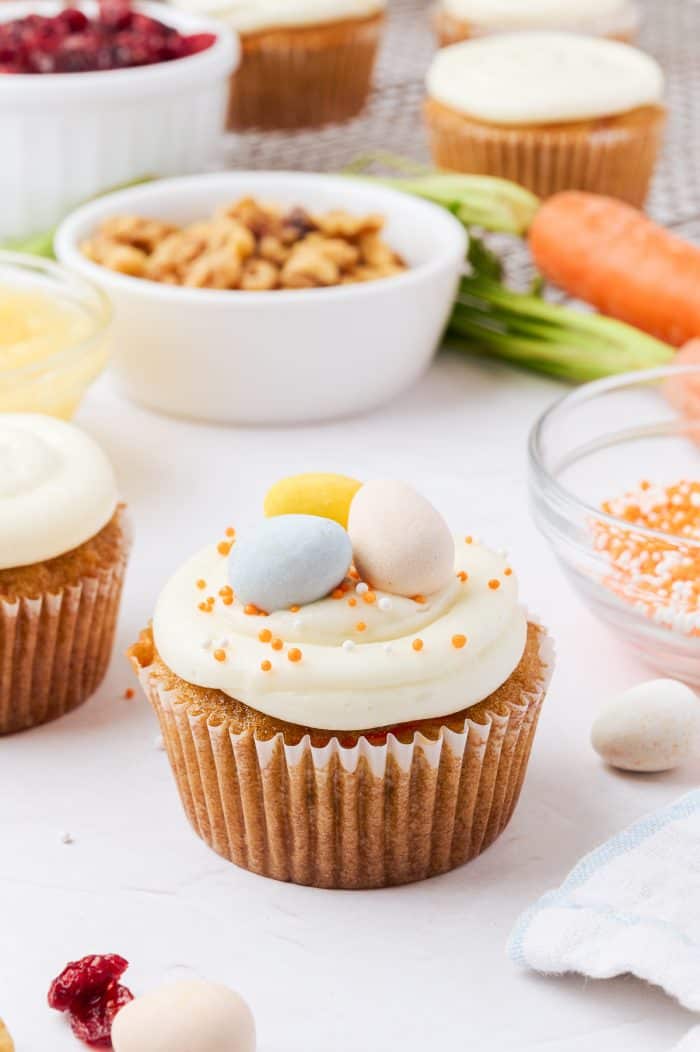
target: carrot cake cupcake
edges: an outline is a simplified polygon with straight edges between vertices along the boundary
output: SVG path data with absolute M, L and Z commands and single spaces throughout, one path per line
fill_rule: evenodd
M 565 189 L 579 189 L 617 197 L 639 206 L 644 202 L 660 146 L 664 119 L 664 78 L 658 63 L 650 56 L 626 44 L 568 33 L 534 32 L 497 35 L 455 44 L 438 52 L 428 72 L 425 114 L 433 158 L 440 168 L 499 176 L 517 182 L 543 197 Z
M 241 65 L 233 76 L 229 113 L 229 128 L 291 129 L 347 120 L 357 115 L 367 100 L 384 17 L 385 0 L 173 0 L 180 6 L 197 9 L 224 20 L 239 34 L 242 47 Z
M 489 550 L 467 535 L 455 539 L 434 507 L 407 484 L 386 480 L 337 485 L 338 501 L 319 497 L 316 514 L 310 501 L 307 475 L 295 500 L 293 480 L 285 480 L 285 499 L 265 502 L 279 512 L 239 538 L 232 527 L 177 571 L 158 599 L 152 624 L 130 651 L 132 662 L 157 714 L 182 801 L 195 831 L 217 852 L 248 870 L 281 880 L 328 888 L 368 888 L 416 881 L 453 868 L 475 857 L 496 839 L 511 818 L 519 796 L 552 663 L 549 637 L 519 604 L 517 579 L 505 556 Z
M 100 686 L 110 659 L 129 545 L 123 506 L 119 505 L 113 470 L 95 441 L 71 424 L 37 414 L 1 414 L 0 419 L 0 734 L 22 730 L 58 717 L 80 705 Z
M 479 0 L 439 0 L 435 10 L 435 26 L 440 45 L 444 46 L 474 37 L 497 33 L 530 30 L 545 30 L 568 31 L 630 42 L 634 40 L 640 25 L 640 14 L 638 6 L 633 0 L 586 0 L 586 4 L 574 3 L 568 0 Z

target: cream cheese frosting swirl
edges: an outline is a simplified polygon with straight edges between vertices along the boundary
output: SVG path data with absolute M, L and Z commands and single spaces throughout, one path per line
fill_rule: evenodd
M 94 440 L 74 426 L 59 420 L 38 414 L 0 414 L 0 569 L 16 568 L 48 560 L 71 551 L 97 534 L 111 520 L 117 505 L 117 489 L 113 471 L 106 457 Z
M 360 730 L 449 715 L 486 698 L 507 680 L 520 661 L 526 644 L 527 617 L 518 603 L 517 581 L 503 556 L 464 540 L 457 540 L 455 576 L 445 588 L 430 596 L 414 599 L 378 592 L 365 602 L 362 585 L 338 598 L 327 597 L 300 609 L 253 617 L 228 596 L 227 561 L 216 545 L 203 549 L 175 573 L 159 597 L 153 621 L 154 639 L 161 658 L 181 678 L 200 687 L 216 688 L 273 718 L 325 730 Z M 282 640 L 282 649 L 273 649 L 272 640 Z
M 631 46 L 615 41 L 566 33 L 544 31 L 487 36 L 448 46 L 437 53 L 428 72 L 426 89 L 433 99 L 453 109 L 482 121 L 511 126 L 579 121 L 623 114 L 637 108 L 662 103 L 664 91 L 664 78 L 660 66 L 652 57 Z
M 192 12 L 222 18 L 237 31 L 243 34 L 262 31 L 267 29 L 315 25 L 350 19 L 359 19 L 371 16 L 383 10 L 387 0 L 173 0 L 175 6 Z
M 476 30 L 493 31 L 504 31 L 530 29 L 553 29 L 597 34 L 632 33 L 637 28 L 639 17 L 636 5 L 630 0 L 586 0 L 586 4 L 566 3 L 561 0 L 442 0 L 442 7 L 455 17 L 470 23 Z

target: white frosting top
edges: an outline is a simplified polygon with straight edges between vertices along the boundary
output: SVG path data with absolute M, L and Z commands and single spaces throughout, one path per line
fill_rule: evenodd
M 652 57 L 628 45 L 614 41 L 566 33 L 546 32 L 527 32 L 482 37 L 443 48 L 435 57 L 427 75 L 427 89 L 431 97 L 447 106 L 484 121 L 506 125 L 542 124 L 591 119 L 625 113 L 642 106 L 658 104 L 663 100 L 664 78 L 660 66 Z
M 154 641 L 164 662 L 182 679 L 203 687 L 219 689 L 272 717 L 322 730 L 359 730 L 448 715 L 482 700 L 504 683 L 520 662 L 526 642 L 527 618 L 518 603 L 517 583 L 504 558 L 483 547 L 456 540 L 456 569 L 469 575 L 464 582 L 457 575 L 446 588 L 421 601 L 376 591 L 376 601 L 367 604 L 359 593 L 353 607 L 346 598 L 326 598 L 295 611 L 281 611 L 265 617 L 246 614 L 237 601 L 227 606 L 218 596 L 227 583 L 227 560 L 214 545 L 203 550 L 177 571 L 160 596 L 153 620 Z M 285 643 L 280 651 L 258 638 L 262 629 Z M 204 597 L 218 597 L 211 613 L 200 609 Z M 288 656 L 291 647 L 301 650 L 301 659 L 293 663 Z M 468 642 L 456 648 L 452 638 L 464 635 Z M 260 669 L 263 661 L 271 662 L 271 671 Z M 416 638 L 422 640 L 422 650 L 413 649 Z
M 576 3 L 569 0 L 442 0 L 442 7 L 451 15 L 470 24 L 476 32 L 513 31 L 532 29 L 546 29 L 599 34 L 634 32 L 639 20 L 637 6 L 630 0 L 588 0 L 584 3 Z
M 111 520 L 117 505 L 117 490 L 113 471 L 106 457 L 94 440 L 73 425 L 40 414 L 0 414 L 0 569 L 16 568 L 47 560 L 68 552 L 95 536 Z
M 371 16 L 384 9 L 387 0 L 171 0 L 177 7 L 196 13 L 222 18 L 240 33 L 251 33 L 267 29 L 311 25 Z

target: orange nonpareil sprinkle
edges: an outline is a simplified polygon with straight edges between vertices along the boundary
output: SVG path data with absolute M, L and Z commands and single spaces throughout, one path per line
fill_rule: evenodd
M 244 613 L 249 616 L 267 616 L 266 613 L 253 604 L 246 604 L 244 608 Z
M 513 570 L 509 567 L 508 567 L 504 569 L 504 576 L 510 576 L 513 574 Z
M 198 604 L 198 609 L 203 612 L 212 613 L 214 607 L 215 601 L 212 597 Z
M 302 657 L 302 653 L 300 649 L 293 647 L 288 652 L 288 661 L 295 663 L 301 661 Z
M 364 602 L 370 605 L 376 602 L 376 593 L 370 590 L 364 594 L 362 598 Z
M 202 590 L 206 588 L 206 581 L 203 579 L 198 579 L 196 583 L 196 585 L 198 589 Z
M 228 541 L 222 541 L 217 544 L 217 550 L 220 555 L 224 556 L 228 556 L 230 553 L 232 545 L 232 542 Z
M 272 634 L 269 629 L 263 628 L 258 634 L 258 638 L 260 642 L 265 643 L 269 643 L 272 638 Z
M 413 601 L 419 604 L 424 604 L 426 603 L 426 599 L 424 595 L 420 594 L 413 596 Z
M 460 581 L 464 583 L 468 580 L 468 573 L 465 571 L 460 571 L 457 575 Z
M 283 641 L 279 638 L 274 638 L 271 643 L 272 648 L 277 651 L 283 650 Z
M 264 672 L 269 672 L 272 668 L 272 663 L 268 660 L 263 660 L 260 665 L 261 670 Z
M 217 662 L 226 662 L 226 651 L 220 648 L 213 651 L 213 656 Z
M 367 626 L 365 622 L 361 621 L 358 621 L 355 627 L 358 632 L 363 632 L 366 630 Z
M 347 600 L 349 606 L 354 608 L 357 604 L 357 599 L 354 597 L 352 597 Z
M 470 534 L 465 537 L 465 543 L 468 544 L 472 544 L 473 542 L 473 538 Z
M 234 538 L 236 534 L 236 530 L 232 527 L 228 527 L 225 531 L 225 535 L 229 538 Z
M 343 598 L 345 593 L 339 586 L 338 588 L 334 589 L 331 595 L 334 600 L 339 600 Z
M 295 613 L 299 612 L 301 608 L 299 605 L 295 604 L 290 607 L 290 612 Z
M 501 582 L 497 579 L 491 579 L 488 583 L 488 587 L 492 590 L 497 590 L 501 587 Z
M 452 636 L 452 646 L 456 649 L 462 649 L 466 645 L 467 641 L 467 637 L 463 634 L 456 634 Z
M 125 700 L 129 700 L 133 699 L 134 695 L 134 690 L 130 688 L 127 688 L 124 693 Z
M 412 643 L 412 648 L 417 652 L 422 651 L 424 646 L 423 640 L 419 638 L 415 638 Z

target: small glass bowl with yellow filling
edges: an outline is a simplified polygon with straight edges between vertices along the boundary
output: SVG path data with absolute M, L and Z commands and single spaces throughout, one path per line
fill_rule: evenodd
M 39 412 L 67 419 L 73 416 L 88 386 L 105 367 L 108 357 L 112 310 L 108 299 L 95 285 L 53 262 L 10 252 L 0 252 L 0 412 Z

